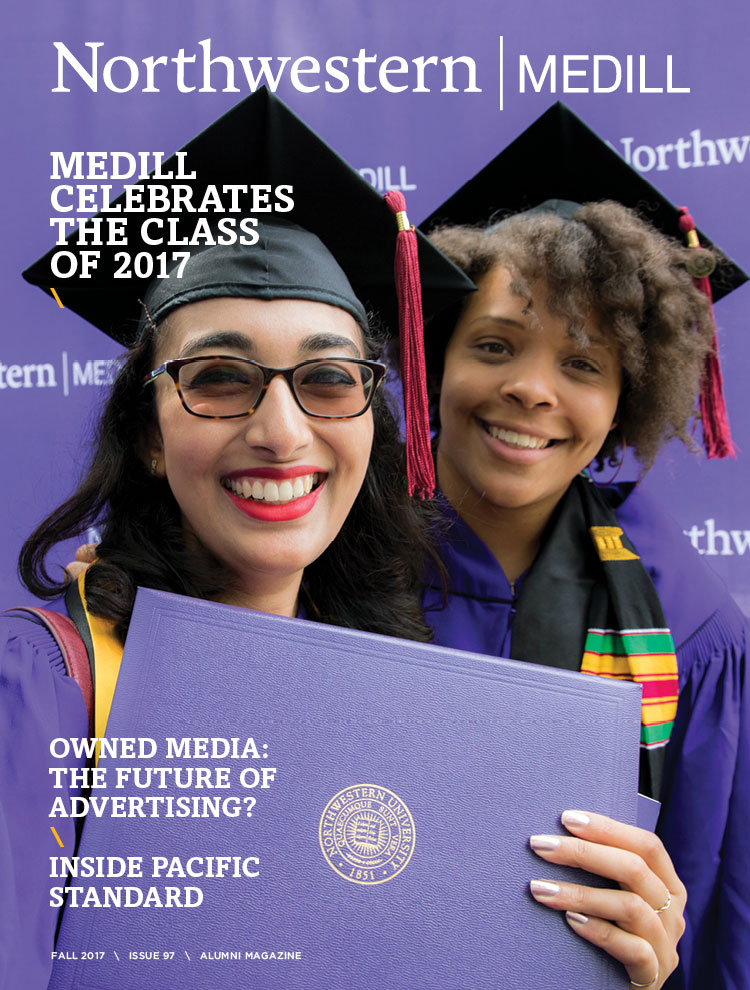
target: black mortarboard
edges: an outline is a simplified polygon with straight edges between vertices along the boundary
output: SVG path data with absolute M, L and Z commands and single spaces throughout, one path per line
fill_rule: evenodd
M 179 213 L 166 198 L 166 207 L 126 213 L 128 190 L 93 219 L 127 218 L 127 241 L 94 248 L 100 253 L 90 277 L 58 278 L 54 266 L 57 252 L 71 252 L 65 263 L 79 268 L 89 244 L 79 244 L 80 228 L 24 272 L 26 280 L 56 295 L 68 307 L 123 344 L 133 344 L 143 326 L 156 324 L 178 306 L 201 299 L 224 296 L 269 299 L 294 298 L 325 302 L 345 309 L 362 325 L 370 307 L 394 330 L 402 322 L 402 355 L 407 355 L 403 373 L 407 432 L 407 477 L 409 490 L 429 494 L 434 486 L 423 366 L 421 318 L 458 301 L 474 284 L 408 223 L 402 195 L 390 192 L 385 200 L 277 98 L 264 89 L 247 98 L 197 136 L 159 169 L 162 176 L 175 175 L 167 196 L 185 189 Z M 144 203 L 150 203 L 148 190 L 168 182 L 155 173 L 145 182 Z M 267 193 L 254 203 L 252 187 L 267 186 Z M 294 209 L 268 212 L 276 202 L 287 209 L 291 198 Z M 394 258 L 399 268 L 394 280 Z
M 473 225 L 501 222 L 505 216 L 525 211 L 547 210 L 567 219 L 573 219 L 579 204 L 611 199 L 636 211 L 669 237 L 686 236 L 687 247 L 711 247 L 721 263 L 714 267 L 714 259 L 707 251 L 698 251 L 685 263 L 698 289 L 717 300 L 748 280 L 748 275 L 721 252 L 696 227 L 686 208 L 674 206 L 563 104 L 558 101 L 419 226 L 426 231 L 440 224 Z M 734 456 L 724 398 L 716 340 L 707 356 L 701 385 L 700 406 L 705 448 L 709 457 Z
M 497 214 L 496 219 L 538 206 L 548 200 L 572 201 L 579 204 L 610 199 L 636 210 L 665 234 L 677 238 L 681 237 L 680 211 L 562 103 L 558 102 L 551 107 L 506 148 L 427 218 L 419 227 L 426 232 L 441 223 L 460 224 L 485 224 Z M 748 275 L 723 255 L 702 232 L 698 231 L 701 246 L 713 247 L 720 261 L 710 278 L 714 299 L 718 299 L 748 280 Z
M 177 222 L 164 241 L 191 237 L 202 214 L 193 212 L 135 213 L 101 212 L 98 217 L 128 217 L 127 244 L 96 247 L 76 244 L 76 231 L 23 272 L 25 279 L 51 293 L 53 287 L 64 305 L 127 346 L 135 341 L 146 301 L 154 320 L 187 301 L 221 295 L 311 299 L 341 306 L 362 323 L 365 308 L 372 308 L 393 326 L 397 310 L 394 277 L 395 219 L 377 191 L 273 95 L 264 89 L 245 99 L 183 147 L 185 173 L 196 172 L 196 179 L 178 182 L 191 188 L 191 204 L 201 204 L 208 187 L 267 185 L 272 189 L 267 201 L 273 205 L 276 186 L 291 186 L 294 209 L 288 212 L 252 212 L 251 196 L 238 195 L 241 213 L 208 211 L 205 215 L 213 236 L 219 236 L 218 223 L 232 221 L 237 232 L 241 217 L 257 217 L 258 244 L 215 251 L 202 244 L 191 246 L 146 243 L 141 227 L 144 221 L 157 219 L 146 232 L 158 236 L 171 215 Z M 419 234 L 419 254 L 425 315 L 442 309 L 473 287 L 471 282 Z M 99 250 L 100 258 L 90 278 L 59 278 L 53 274 L 52 259 L 62 249 L 79 257 L 82 250 Z M 161 255 L 166 251 L 168 268 L 176 267 L 171 254 L 182 250 L 191 252 L 180 279 L 137 278 L 133 272 L 159 272 Z M 139 270 L 131 260 L 128 279 L 113 277 L 123 263 L 117 252 L 141 258 Z M 164 176 L 180 167 L 176 154 L 159 169 Z M 171 184 L 155 175 L 143 185 Z M 231 193 L 220 198 L 224 206 L 233 205 Z M 124 194 L 112 203 L 115 208 L 125 202 Z

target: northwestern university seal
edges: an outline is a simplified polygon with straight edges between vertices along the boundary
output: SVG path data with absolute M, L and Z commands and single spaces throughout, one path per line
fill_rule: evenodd
M 410 811 L 398 796 L 386 788 L 370 784 L 362 784 L 340 790 L 326 805 L 320 820 L 319 835 L 321 849 L 330 866 L 341 876 L 353 882 L 363 884 L 379 884 L 391 879 L 403 870 L 410 860 L 415 844 L 415 825 Z

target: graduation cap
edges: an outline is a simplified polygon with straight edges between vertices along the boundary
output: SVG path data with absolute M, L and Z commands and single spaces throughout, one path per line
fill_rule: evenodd
M 192 187 L 191 203 L 201 203 L 208 187 L 268 185 L 272 188 L 291 185 L 294 208 L 288 212 L 256 212 L 258 233 L 263 237 L 263 228 L 276 226 L 281 230 L 289 221 L 315 234 L 343 269 L 358 301 L 390 320 L 397 313 L 393 271 L 395 232 L 393 216 L 377 191 L 296 116 L 281 100 L 263 88 L 245 99 L 180 149 L 184 157 L 183 171 L 196 173 L 196 178 L 179 184 Z M 125 193 L 97 217 L 127 217 L 127 245 L 104 245 L 90 279 L 55 277 L 50 262 L 63 245 L 56 246 L 22 273 L 26 280 L 50 293 L 53 286 L 65 305 L 126 346 L 133 343 L 143 310 L 140 304 L 157 266 L 143 279 L 130 269 L 132 277 L 118 279 L 113 276 L 121 264 L 114 255 L 125 250 L 132 257 L 145 252 L 155 259 L 163 252 L 187 251 L 198 255 L 206 245 L 182 246 L 176 242 L 193 234 L 200 214 L 186 211 L 160 214 L 110 212 L 124 207 Z M 471 282 L 420 234 L 418 238 L 424 312 L 429 314 L 449 305 L 472 287 Z M 152 217 L 174 217 L 174 235 L 157 245 L 149 244 L 142 234 L 142 223 Z M 305 268 L 305 257 L 313 269 L 312 239 L 297 251 L 301 276 L 295 279 L 292 258 L 286 278 L 288 288 L 313 274 Z M 238 197 L 242 213 L 205 213 L 214 228 L 220 220 L 251 214 L 252 193 Z M 272 252 L 283 253 L 284 233 L 269 233 Z M 74 231 L 63 248 L 77 255 L 90 245 L 79 245 Z M 177 154 L 161 164 L 161 174 L 179 171 Z M 164 184 L 157 173 L 142 185 Z M 231 198 L 227 193 L 221 201 L 228 205 Z
M 674 205 L 565 105 L 557 102 L 429 216 L 419 227 L 426 232 L 441 223 L 462 225 L 487 224 L 490 220 L 537 207 L 549 200 L 571 201 L 575 204 L 605 200 L 614 200 L 634 210 L 668 236 L 680 238 L 682 209 Z M 712 248 L 719 262 L 710 277 L 713 297 L 716 301 L 748 280 L 749 276 L 722 253 L 702 231 L 696 229 L 701 246 Z M 566 207 L 561 206 L 557 211 L 566 216 Z
M 198 135 L 143 182 L 145 203 L 151 186 L 163 186 L 168 174 L 192 176 L 178 185 L 188 190 L 179 211 L 123 212 L 129 204 L 127 190 L 97 217 L 126 218 L 127 244 L 102 245 L 90 277 L 80 277 L 83 252 L 90 249 L 75 232 L 23 272 L 25 280 L 59 296 L 63 304 L 121 343 L 132 346 L 147 323 L 157 322 L 178 306 L 200 299 L 220 296 L 309 299 L 340 306 L 364 326 L 367 309 L 372 309 L 391 327 L 404 312 L 396 297 L 404 294 L 394 278 L 394 254 L 418 253 L 422 284 L 422 305 L 413 265 L 400 265 L 411 279 L 411 291 L 406 293 L 411 312 L 411 336 L 421 334 L 421 304 L 427 316 L 455 302 L 474 285 L 421 234 L 415 235 L 406 218 L 401 194 L 389 194 L 389 203 L 274 95 L 263 89 L 248 97 Z M 53 264 L 59 251 L 71 252 L 78 275 L 68 279 L 55 277 Z M 126 257 L 128 278 L 117 277 Z M 422 410 L 420 406 L 406 421 L 416 423 Z M 416 352 L 408 340 L 402 351 Z
M 711 248 L 713 253 L 698 249 L 685 265 L 699 287 L 712 299 L 719 299 L 748 280 L 748 275 L 725 255 L 696 226 L 686 208 L 674 205 L 568 108 L 558 101 L 434 212 L 420 226 L 425 232 L 440 224 L 483 225 L 500 221 L 506 216 L 525 211 L 545 210 L 571 219 L 580 204 L 612 199 L 634 210 L 668 236 L 678 238 L 683 234 L 690 248 Z M 721 374 L 715 341 L 712 353 L 708 354 L 701 395 L 701 413 L 704 429 L 704 442 L 709 457 L 733 455 L 721 384 Z

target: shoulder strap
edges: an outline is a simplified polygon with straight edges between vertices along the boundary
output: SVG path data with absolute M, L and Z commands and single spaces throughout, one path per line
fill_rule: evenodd
M 77 580 L 69 585 L 66 594 L 66 605 L 69 615 L 76 625 L 83 641 L 89 651 L 95 691 L 94 722 L 93 736 L 101 739 L 105 734 L 124 647 L 115 634 L 113 620 L 105 619 L 90 612 L 87 605 L 85 593 L 86 571 Z
M 61 614 L 35 606 L 24 606 L 9 610 L 8 614 L 14 615 L 19 613 L 47 629 L 57 643 L 68 675 L 76 681 L 82 693 L 89 719 L 89 733 L 93 735 L 94 723 L 94 692 L 91 665 L 88 652 L 75 624 L 70 618 Z

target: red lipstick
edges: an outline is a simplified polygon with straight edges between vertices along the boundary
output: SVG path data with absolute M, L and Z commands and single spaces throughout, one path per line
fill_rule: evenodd
M 309 474 L 326 474 L 325 470 L 321 467 L 301 464 L 286 468 L 270 467 L 259 467 L 234 471 L 223 477 L 234 480 L 250 477 L 255 478 L 262 478 L 270 480 L 283 480 Z
M 302 517 L 313 509 L 328 477 L 324 476 L 316 488 L 307 494 L 288 502 L 272 504 L 250 498 L 242 498 L 225 488 L 225 493 L 236 507 L 247 516 L 263 521 L 276 522 L 293 520 Z M 246 472 L 237 472 L 226 477 L 247 477 L 252 476 L 272 479 L 286 477 L 297 477 L 300 473 L 300 469 L 296 468 L 291 472 L 271 474 L 269 469 Z M 302 473 L 313 474 L 314 470 L 302 469 Z

